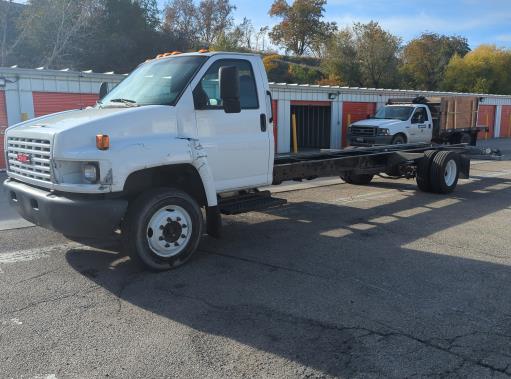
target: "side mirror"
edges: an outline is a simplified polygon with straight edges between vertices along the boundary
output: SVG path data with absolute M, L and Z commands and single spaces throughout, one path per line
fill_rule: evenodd
M 99 95 L 99 99 L 101 99 L 105 97 L 108 93 L 109 92 L 108 83 L 106 82 L 102 82 L 100 86 Z
M 237 67 L 233 66 L 224 66 L 219 68 L 219 75 L 220 97 L 222 100 L 223 106 L 225 113 L 241 113 L 240 96 L 240 88 L 239 71 Z

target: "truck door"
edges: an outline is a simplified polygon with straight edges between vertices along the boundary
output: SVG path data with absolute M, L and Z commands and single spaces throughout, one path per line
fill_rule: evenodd
M 411 123 L 410 134 L 412 137 L 409 142 L 430 142 L 432 137 L 432 122 L 425 107 L 417 107 L 411 119 Z
M 252 186 L 268 185 L 268 176 L 270 152 L 270 127 L 266 110 L 265 90 L 254 74 L 254 68 L 249 59 L 220 59 L 213 62 L 202 76 L 194 89 L 194 98 L 198 96 L 207 97 L 207 106 L 195 110 L 199 140 L 207 152 L 217 190 L 221 191 Z M 219 87 L 219 69 L 224 66 L 235 66 L 239 69 L 241 113 L 224 113 Z

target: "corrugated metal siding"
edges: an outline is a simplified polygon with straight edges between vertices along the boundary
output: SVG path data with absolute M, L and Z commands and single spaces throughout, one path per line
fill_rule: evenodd
M 500 129 L 500 133 L 499 137 L 506 138 L 510 138 L 511 136 L 511 106 L 502 106 L 501 117 Z
M 33 92 L 34 111 L 35 117 L 37 117 L 53 113 L 74 109 L 82 109 L 88 106 L 94 105 L 98 99 L 98 94 L 67 93 L 53 92 Z
M 0 91 L 0 171 L 6 168 L 4 151 L 3 138 L 6 129 L 8 125 L 6 106 L 5 97 L 5 91 Z
M 480 134 L 479 139 L 487 139 L 495 137 L 494 136 L 495 120 L 495 116 L 496 106 L 494 105 L 480 105 L 478 112 L 478 121 L 477 126 L 485 126 L 489 128 L 488 132 Z
M 357 121 L 366 119 L 370 116 L 374 115 L 376 111 L 376 103 L 370 102 L 343 102 L 342 128 L 342 145 L 343 147 L 347 146 L 347 127 L 352 123 Z

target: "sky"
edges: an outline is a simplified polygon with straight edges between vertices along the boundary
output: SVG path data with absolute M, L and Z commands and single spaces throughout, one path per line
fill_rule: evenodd
M 471 49 L 482 43 L 495 44 L 499 47 L 511 48 L 511 0 L 373 0 L 328 0 L 325 12 L 325 20 L 337 22 L 340 27 L 348 26 L 355 22 L 368 22 L 372 20 L 376 21 L 387 30 L 401 37 L 406 42 L 426 31 L 450 35 L 454 34 L 464 36 L 468 39 Z M 267 25 L 271 26 L 279 21 L 268 16 L 268 11 L 273 0 L 231 0 L 232 4 L 236 5 L 235 18 L 238 23 L 245 17 L 251 19 L 256 29 Z M 159 0 L 162 7 L 168 0 Z

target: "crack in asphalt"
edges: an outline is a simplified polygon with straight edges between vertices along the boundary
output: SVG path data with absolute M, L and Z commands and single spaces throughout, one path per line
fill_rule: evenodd
M 49 299 L 42 300 L 35 302 L 29 304 L 23 307 L 12 310 L 6 312 L 0 313 L 0 316 L 11 315 L 37 306 L 43 304 L 58 302 L 62 300 L 80 295 L 85 295 L 93 292 L 99 289 L 102 289 L 103 287 L 99 285 L 94 285 L 84 291 L 81 290 L 73 292 L 73 293 L 53 298 Z
M 354 336 L 355 339 L 360 339 L 372 336 L 377 336 L 385 339 L 395 337 L 400 337 L 408 339 L 427 347 L 433 349 L 452 355 L 462 360 L 464 364 L 467 363 L 497 372 L 505 375 L 511 378 L 510 364 L 503 368 L 495 366 L 485 362 L 481 359 L 476 359 L 458 352 L 452 351 L 452 346 L 445 347 L 438 343 L 433 342 L 433 340 L 444 341 L 442 340 L 451 341 L 451 345 L 459 339 L 480 333 L 478 332 L 473 332 L 444 339 L 436 337 L 429 339 L 424 339 L 403 331 L 399 330 L 392 326 L 388 325 L 376 320 L 369 320 L 381 325 L 391 331 L 386 332 L 361 326 L 341 326 L 334 324 L 309 318 L 301 317 L 287 313 L 277 311 L 270 308 L 267 312 L 256 311 L 251 313 L 251 317 L 257 317 L 258 313 L 262 313 L 266 317 L 271 317 L 275 321 L 275 314 L 280 315 L 282 319 L 278 320 L 295 325 L 300 323 L 326 330 L 331 330 L 339 332 L 364 332 L 364 334 L 358 336 Z M 250 308 L 249 304 L 242 304 L 234 306 L 224 306 L 214 304 L 200 297 L 181 293 L 170 289 L 163 291 L 174 296 L 200 302 L 208 307 L 225 312 L 231 312 L 236 309 L 243 308 Z

